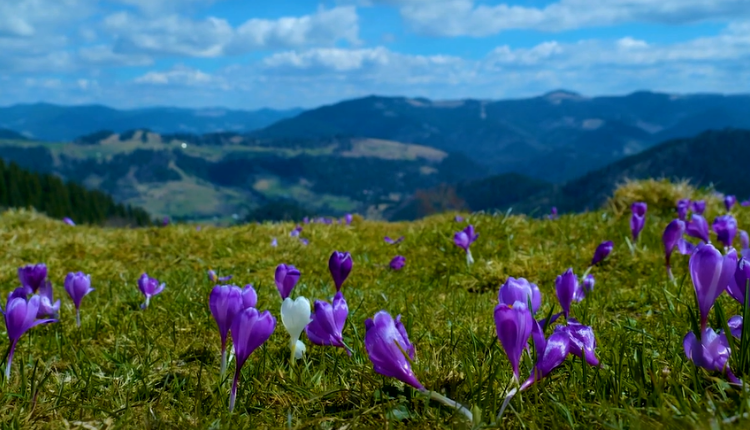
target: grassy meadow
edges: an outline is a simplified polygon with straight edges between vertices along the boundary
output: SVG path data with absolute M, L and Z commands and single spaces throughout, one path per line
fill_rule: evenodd
M 364 321 L 382 309 L 401 316 L 417 352 L 413 369 L 421 384 L 471 408 L 485 428 L 532 429 L 579 428 L 585 429 L 746 428 L 750 420 L 741 416 L 750 410 L 750 395 L 728 384 L 725 377 L 696 368 L 684 355 L 682 341 L 689 329 L 688 306 L 695 309 L 695 295 L 688 272 L 688 256 L 673 254 L 674 283 L 666 277 L 661 234 L 673 215 L 676 198 L 708 196 L 707 220 L 723 213 L 718 198 L 686 186 L 653 181 L 625 184 L 603 210 L 545 220 L 502 214 L 464 214 L 467 222 L 455 222 L 449 213 L 410 223 L 369 222 L 357 217 L 351 225 L 304 224 L 301 236 L 310 240 L 308 247 L 289 235 L 293 224 L 266 224 L 224 228 L 183 225 L 146 229 L 106 229 L 82 226 L 72 227 L 32 212 L 10 210 L 0 215 L 0 290 L 3 297 L 19 285 L 16 271 L 21 264 L 47 263 L 56 298 L 63 300 L 58 323 L 35 327 L 21 338 L 13 363 L 11 379 L 0 383 L 0 429 L 50 428 L 239 429 L 245 428 L 378 429 L 472 428 L 463 416 L 396 380 L 375 373 L 363 347 Z M 553 280 L 570 266 L 580 277 L 588 266 L 597 245 L 607 239 L 615 242 L 613 255 L 591 270 L 596 280 L 594 291 L 572 306 L 571 315 L 595 330 L 600 369 L 571 356 L 547 377 L 514 398 L 499 423 L 494 421 L 511 381 L 512 369 L 498 341 L 493 316 L 498 289 L 509 276 L 526 278 L 540 287 L 544 302 L 536 318 L 560 311 Z M 291 367 L 287 337 L 279 315 L 281 301 L 274 282 L 274 270 L 279 263 L 294 264 L 303 274 L 291 297 L 327 300 L 336 292 L 326 263 L 333 250 L 350 251 L 355 265 L 342 290 L 351 309 L 343 335 L 355 353 L 349 358 L 342 349 L 312 345 L 303 334 L 308 353 Z M 220 338 L 207 304 L 212 284 L 205 275 L 209 267 L 241 286 L 252 282 L 258 293 L 258 310 L 269 309 L 278 320 L 275 333 L 244 365 L 234 413 L 227 412 L 234 360 L 224 380 L 220 380 Z M 74 307 L 61 284 L 70 271 L 90 273 L 95 291 L 82 300 L 82 328 L 76 328 Z M 639 200 L 649 203 L 646 225 L 634 253 L 628 248 L 630 203 Z M 167 284 L 144 312 L 136 281 L 143 271 Z M 476 263 L 468 268 L 463 251 L 453 244 L 452 236 L 469 222 L 480 235 L 471 248 Z M 739 313 L 739 306 L 724 293 L 717 302 L 728 316 Z M 750 229 L 750 208 L 734 207 L 740 229 Z M 397 254 L 405 256 L 407 265 L 400 271 L 389 270 L 388 263 Z M 521 380 L 528 378 L 533 362 L 525 355 L 521 365 Z M 385 236 L 407 238 L 396 246 L 383 242 Z M 0 355 L 8 350 L 7 336 L 1 333 Z

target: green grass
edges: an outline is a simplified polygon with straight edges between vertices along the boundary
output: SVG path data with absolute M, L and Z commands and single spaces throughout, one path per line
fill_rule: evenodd
M 69 227 L 34 213 L 10 211 L 0 216 L 0 281 L 3 296 L 17 286 L 16 267 L 28 263 L 45 262 L 62 305 L 59 323 L 34 328 L 22 338 L 14 360 L 11 380 L 0 384 L 0 428 L 66 428 L 86 425 L 90 428 L 286 428 L 346 429 L 351 428 L 469 428 L 463 417 L 394 380 L 375 374 L 363 348 L 364 320 L 382 309 L 402 315 L 417 352 L 414 371 L 424 386 L 480 411 L 485 427 L 492 427 L 513 372 L 497 341 L 493 317 L 499 285 L 509 276 L 524 277 L 538 284 L 544 296 L 540 316 L 560 309 L 554 294 L 554 278 L 570 266 L 581 275 L 599 242 L 610 239 L 617 245 L 611 257 L 592 271 L 597 280 L 594 292 L 572 307 L 572 315 L 595 330 L 602 368 L 592 368 L 571 357 L 543 381 L 513 399 L 497 427 L 537 429 L 562 428 L 602 429 L 723 428 L 722 420 L 750 411 L 750 397 L 725 383 L 725 378 L 696 368 L 683 355 L 682 339 L 689 329 L 688 306 L 694 307 L 694 294 L 687 270 L 687 256 L 674 256 L 675 283 L 667 282 L 660 236 L 669 218 L 653 207 L 637 250 L 632 256 L 623 239 L 629 234 L 628 216 L 598 211 L 548 221 L 509 216 L 470 215 L 468 219 L 481 235 L 471 248 L 477 263 L 467 269 L 463 253 L 451 243 L 452 233 L 461 227 L 449 213 L 412 223 L 391 224 L 356 220 L 352 225 L 304 225 L 303 236 L 311 241 L 306 247 L 287 235 L 293 225 L 251 225 L 229 228 L 179 226 L 134 230 Z M 296 264 L 303 276 L 292 295 L 326 300 L 335 292 L 326 264 L 332 250 L 351 251 L 355 266 L 343 289 L 350 309 L 344 340 L 356 350 L 350 359 L 342 350 L 312 345 L 302 336 L 309 350 L 304 360 L 290 367 L 287 335 L 279 318 L 281 302 L 272 279 L 278 263 Z M 235 413 L 227 412 L 231 380 L 219 380 L 220 349 L 218 332 L 206 302 L 211 286 L 204 273 L 209 267 L 235 277 L 236 284 L 254 283 L 259 295 L 259 310 L 269 309 L 279 320 L 276 331 L 265 345 L 253 353 L 243 369 Z M 83 300 L 81 329 L 76 329 L 73 305 L 61 287 L 67 271 L 90 272 L 95 291 Z M 134 282 L 144 271 L 168 284 L 145 312 L 137 308 L 142 299 Z M 392 273 L 385 266 L 395 254 L 407 257 L 404 270 Z M 739 306 L 724 294 L 718 302 L 728 316 L 739 313 Z M 750 210 L 735 209 L 741 228 L 750 226 Z M 397 248 L 383 243 L 382 236 L 407 236 Z M 520 376 L 528 377 L 532 363 L 525 357 Z M 735 428 L 747 428 L 749 419 L 735 421 Z M 279 238 L 279 247 L 270 247 L 271 237 Z M 0 340 L 0 355 L 9 344 Z

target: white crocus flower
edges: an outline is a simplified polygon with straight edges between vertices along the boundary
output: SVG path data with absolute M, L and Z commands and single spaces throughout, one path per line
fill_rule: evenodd
M 290 341 L 289 345 L 293 359 L 300 359 L 305 351 L 305 344 L 299 340 L 301 334 L 305 328 L 311 321 L 311 306 L 309 301 L 304 297 L 301 296 L 294 300 L 288 297 L 283 302 L 281 308 L 281 318 L 284 326 L 290 335 Z

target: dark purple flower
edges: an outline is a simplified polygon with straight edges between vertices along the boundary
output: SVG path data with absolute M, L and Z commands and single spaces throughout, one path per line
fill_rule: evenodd
M 519 378 L 519 365 L 523 351 L 526 349 L 533 325 L 534 321 L 531 313 L 524 302 L 518 301 L 512 304 L 506 304 L 502 303 L 496 306 L 494 313 L 497 335 L 500 342 L 512 366 L 515 378 L 517 382 Z
M 697 214 L 699 215 L 703 215 L 703 212 L 704 214 L 706 208 L 706 204 L 705 200 L 697 200 L 699 201 L 694 201 L 692 204 L 692 211 Z
M 305 327 L 305 331 L 311 342 L 318 345 L 344 348 L 349 356 L 351 356 L 351 350 L 344 344 L 342 332 L 348 315 L 348 307 L 343 295 L 339 290 L 333 298 L 332 304 L 317 299 L 314 303 L 314 309 L 311 322 Z
M 76 225 L 75 223 L 72 219 L 68 217 L 64 217 L 63 220 L 64 223 L 71 226 L 75 226 Z
M 705 330 L 709 312 L 718 296 L 726 289 L 733 278 L 737 267 L 737 252 L 732 248 L 725 257 L 711 244 L 700 244 L 689 259 L 689 270 L 696 293 L 700 315 L 701 330 Z
M 269 339 L 276 326 L 276 320 L 268 310 L 261 312 L 252 307 L 250 307 L 236 314 L 231 325 L 230 331 L 236 359 L 236 368 L 230 396 L 229 410 L 232 411 L 234 407 L 239 380 L 241 373 L 241 369 L 253 351 L 258 348 Z
M 679 219 L 674 219 L 666 227 L 662 236 L 662 240 L 664 245 L 665 251 L 666 269 L 671 279 L 672 277 L 670 259 L 673 251 L 678 245 L 680 241 L 685 242 L 682 236 L 685 231 L 685 222 Z
M 384 240 L 386 243 L 394 245 L 399 243 L 403 241 L 405 237 L 404 236 L 400 236 L 399 238 L 395 240 L 389 237 L 390 236 L 386 236 L 385 235 Z
M 400 314 L 394 320 L 388 312 L 383 310 L 376 313 L 373 319 L 368 318 L 365 322 L 366 331 L 364 340 L 367 353 L 375 371 L 384 376 L 395 378 L 421 391 L 426 391 L 413 372 L 409 361 L 414 361 L 415 349 L 409 340 L 405 329 L 400 321 Z
M 18 277 L 21 285 L 27 289 L 27 294 L 36 293 L 43 284 L 47 277 L 47 269 L 46 265 L 42 263 L 40 263 L 33 265 L 27 265 L 23 266 L 18 269 Z
M 54 301 L 53 294 L 52 285 L 49 280 L 45 280 L 44 284 L 39 288 L 40 304 L 37 316 L 37 318 L 43 318 L 48 317 L 53 318 L 57 318 L 57 313 L 60 307 L 60 300 Z
M 528 306 L 529 301 L 531 304 L 531 313 L 535 315 L 541 305 L 542 298 L 540 290 L 536 284 L 531 283 L 524 278 L 517 278 L 509 277 L 506 281 L 500 288 L 498 294 L 498 303 L 512 306 L 516 302 L 520 302 Z
M 725 373 L 730 382 L 735 383 L 740 383 L 729 368 L 728 361 L 731 352 L 728 340 L 723 332 L 716 333 L 712 328 L 703 328 L 700 342 L 693 332 L 688 332 L 683 341 L 683 345 L 685 354 L 694 364 L 707 370 Z
M 292 265 L 281 264 L 277 266 L 275 273 L 275 282 L 280 295 L 283 300 L 290 296 L 290 295 L 300 278 L 301 274 L 299 270 Z
M 339 291 L 349 275 L 352 269 L 352 264 L 353 264 L 351 256 L 349 252 L 344 252 L 334 251 L 331 255 L 328 262 L 328 266 L 337 291 Z
M 168 226 L 170 223 L 170 218 L 167 216 L 165 216 L 162 221 L 162 226 Z
M 743 317 L 739 315 L 735 315 L 728 320 L 727 324 L 729 328 L 732 335 L 737 338 L 741 338 L 743 327 Z
M 5 309 L 3 312 L 6 329 L 10 343 L 10 348 L 7 358 L 5 371 L 6 381 L 10 378 L 10 374 L 11 366 L 14 354 L 18 341 L 25 332 L 37 325 L 42 324 L 57 322 L 57 319 L 37 319 L 41 298 L 37 295 L 33 295 L 28 300 L 26 296 L 27 289 L 22 287 L 15 290 L 9 294 Z
M 74 303 L 76 310 L 76 322 L 79 328 L 81 324 L 80 319 L 80 307 L 83 297 L 84 297 L 95 290 L 91 286 L 91 282 L 90 275 L 79 272 L 70 272 L 66 277 L 64 283 L 64 288 Z
M 569 268 L 561 275 L 557 277 L 555 282 L 557 297 L 566 318 L 569 316 L 571 304 L 579 287 L 578 284 L 578 279 L 571 268 Z
M 727 211 L 730 211 L 734 205 L 735 205 L 737 200 L 735 196 L 733 195 L 729 195 L 724 198 L 724 203 Z
M 290 237 L 299 237 L 300 234 L 302 230 L 302 227 L 298 225 L 290 232 Z
M 726 247 L 732 246 L 733 240 L 737 233 L 737 223 L 735 218 L 731 215 L 724 215 L 722 216 L 716 217 L 713 223 L 713 229 L 716 234 L 719 241 Z
M 589 292 L 593 291 L 595 283 L 595 279 L 593 275 L 594 274 L 588 274 L 583 280 L 582 282 L 584 291 Z
M 463 230 L 455 233 L 454 238 L 454 244 L 459 247 L 465 250 L 467 257 L 467 264 L 473 264 L 473 259 L 471 255 L 470 248 L 471 244 L 478 238 L 478 234 L 476 234 L 473 225 L 469 225 Z
M 740 243 L 740 247 L 742 250 L 749 249 L 750 247 L 750 237 L 746 231 L 740 229 L 739 233 Z
M 580 324 L 577 320 L 570 318 L 565 326 L 555 326 L 555 332 L 562 332 L 567 334 L 570 338 L 570 353 L 583 359 L 591 366 L 599 366 L 599 361 L 595 354 L 596 342 L 592 327 Z
M 735 271 L 734 276 L 730 279 L 730 283 L 727 287 L 727 293 L 741 305 L 744 305 L 745 293 L 745 288 L 746 290 L 748 280 L 750 280 L 750 259 L 748 259 L 743 256 L 738 258 L 737 267 Z
M 390 261 L 389 265 L 392 270 L 399 270 L 403 268 L 405 264 L 405 257 L 401 256 L 402 255 L 397 255 Z
M 750 200 L 745 200 L 741 202 L 740 205 L 744 207 L 749 207 L 750 205 Z
M 256 307 L 257 303 L 257 294 L 254 289 L 252 284 L 248 284 L 241 290 L 242 304 L 242 308 L 245 309 L 249 307 Z
M 677 206 L 678 218 L 684 221 L 685 220 L 691 203 L 690 199 L 681 199 L 677 201 Z
M 212 290 L 209 296 L 209 308 L 218 328 L 220 334 L 222 358 L 221 361 L 221 375 L 224 375 L 226 368 L 226 343 L 228 334 L 236 314 L 243 310 L 242 292 L 239 287 L 232 285 L 217 285 Z
M 590 264 L 590 266 L 593 266 L 600 262 L 609 256 L 613 249 L 614 245 L 612 241 L 606 241 L 599 244 L 595 251 L 594 255 Z
M 144 272 L 138 280 L 138 287 L 139 289 L 145 297 L 145 302 L 141 306 L 142 309 L 146 309 L 149 305 L 151 298 L 159 294 L 163 291 L 165 287 L 165 283 L 160 284 L 158 280 L 150 277 Z
M 560 332 L 555 332 L 546 340 L 544 334 L 539 324 L 534 321 L 532 332 L 532 336 L 537 357 L 537 360 L 529 378 L 520 386 L 520 391 L 526 390 L 536 382 L 547 376 L 550 372 L 562 364 L 570 352 L 570 337 L 568 333 Z
M 706 220 L 702 215 L 692 214 L 691 219 L 686 226 L 686 233 L 690 236 L 699 239 L 705 243 L 710 243 L 709 229 L 708 224 Z
M 309 245 L 309 240 L 305 238 L 299 238 L 300 243 L 305 246 Z
M 232 279 L 232 275 L 225 276 L 223 277 L 219 277 L 216 272 L 210 269 L 208 271 L 208 275 L 209 279 L 213 282 L 226 282 Z
M 637 202 L 633 203 L 631 207 L 632 213 L 630 224 L 632 236 L 634 241 L 636 241 L 645 224 L 645 217 L 647 209 L 647 204 L 643 202 Z
M 549 219 L 553 220 L 558 218 L 558 210 L 554 205 L 551 209 L 549 217 Z
M 346 214 L 344 218 L 345 222 L 346 225 L 350 225 L 352 223 L 353 219 L 353 215 L 351 214 Z

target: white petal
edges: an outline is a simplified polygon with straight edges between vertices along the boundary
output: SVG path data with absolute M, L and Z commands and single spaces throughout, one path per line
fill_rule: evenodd
M 309 301 L 304 297 L 299 297 L 296 299 L 286 298 L 282 304 L 281 312 L 282 322 L 292 338 L 296 340 L 300 337 L 301 333 L 311 320 L 311 309 Z
M 298 340 L 297 340 L 295 345 L 294 354 L 296 360 L 301 359 L 306 350 L 306 346 L 305 345 L 302 341 Z

